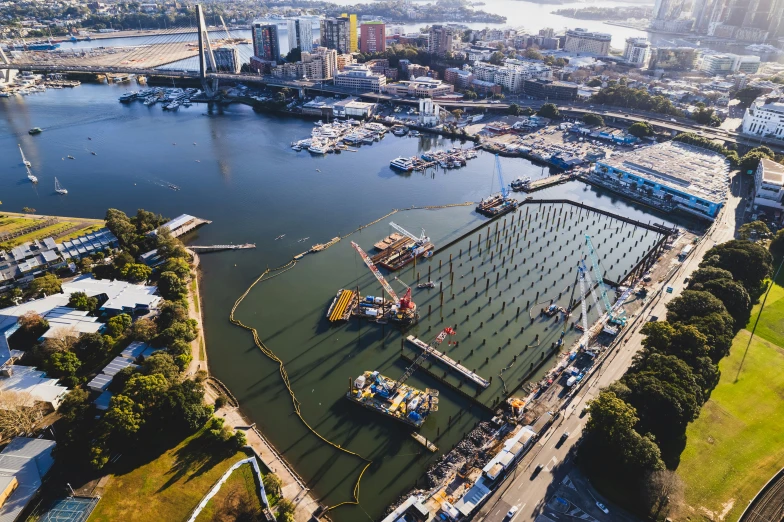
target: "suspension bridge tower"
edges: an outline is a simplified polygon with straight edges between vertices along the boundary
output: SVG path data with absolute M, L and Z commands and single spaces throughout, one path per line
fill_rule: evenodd
M 207 72 L 208 68 L 213 72 L 217 72 L 217 68 L 215 59 L 210 42 L 207 28 L 203 14 L 202 6 L 197 4 L 198 35 L 199 57 L 199 76 L 204 93 L 208 98 L 212 98 L 216 96 L 218 89 L 218 78 L 207 78 Z

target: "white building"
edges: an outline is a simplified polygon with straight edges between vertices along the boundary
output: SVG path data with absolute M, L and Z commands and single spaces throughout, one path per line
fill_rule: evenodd
M 645 38 L 632 38 L 626 38 L 623 57 L 625 61 L 637 67 L 643 68 L 647 66 L 651 52 L 650 42 Z
M 419 100 L 419 124 L 425 126 L 432 126 L 438 124 L 440 120 L 439 118 L 442 108 L 437 104 L 433 102 L 432 98 L 423 98 Z
M 428 77 L 418 77 L 412 80 L 397 82 L 385 86 L 384 91 L 388 93 L 400 96 L 412 96 L 430 98 L 452 94 L 454 91 L 454 86 L 436 79 Z
M 728 53 L 704 53 L 698 64 L 698 69 L 703 72 L 709 75 L 714 76 L 718 75 L 723 76 L 739 72 L 747 74 L 755 74 L 758 70 L 760 66 L 760 57 L 751 55 L 739 55 Z
M 312 21 L 304 18 L 288 19 L 287 22 L 288 44 L 290 49 L 298 48 L 303 52 L 312 52 L 313 48 L 313 40 Z
M 552 76 L 552 72 L 551 68 L 541 63 L 516 60 L 507 60 L 504 65 L 500 66 L 482 62 L 475 62 L 472 69 L 474 79 L 493 83 L 502 86 L 506 91 L 514 93 L 522 91 L 525 80 L 538 79 L 549 80 Z
M 3 522 L 17 520 L 28 505 L 34 498 L 42 484 L 44 478 L 55 463 L 52 453 L 56 443 L 52 440 L 15 437 L 0 454 L 0 495 L 3 500 L 0 510 L 0 518 Z
M 784 166 L 767 158 L 763 158 L 760 162 L 755 175 L 755 190 L 754 205 L 756 210 L 766 211 L 777 223 L 780 224 L 784 209 Z
M 565 51 L 572 52 L 587 53 L 601 56 L 605 56 L 609 54 L 611 35 L 607 33 L 593 32 L 583 28 L 577 28 L 566 32 L 566 38 L 564 48 Z
M 370 69 L 363 65 L 357 64 L 348 64 L 343 71 L 335 74 L 334 81 L 336 86 L 347 87 L 358 92 L 371 92 L 380 93 L 386 85 L 386 77 L 382 74 L 374 74 Z
M 770 98 L 760 97 L 753 102 L 750 107 L 746 109 L 742 122 L 742 133 L 779 139 L 784 139 L 784 104 L 777 98 Z

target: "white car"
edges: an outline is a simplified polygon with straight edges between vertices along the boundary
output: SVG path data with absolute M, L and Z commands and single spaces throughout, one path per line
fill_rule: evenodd
M 519 507 L 515 505 L 511 507 L 506 516 L 506 518 L 511 519 L 512 519 L 519 509 Z
M 609 514 L 609 509 L 603 504 L 602 503 L 597 501 L 596 504 L 597 507 L 606 514 Z

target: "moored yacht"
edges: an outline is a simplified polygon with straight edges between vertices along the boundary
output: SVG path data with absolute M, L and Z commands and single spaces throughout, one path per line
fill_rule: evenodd
M 414 164 L 412 160 L 408 158 L 403 157 L 399 157 L 394 159 L 390 162 L 390 166 L 399 170 L 409 172 L 413 170 Z

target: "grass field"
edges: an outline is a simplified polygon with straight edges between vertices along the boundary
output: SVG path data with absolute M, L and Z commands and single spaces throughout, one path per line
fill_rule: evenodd
M 257 512 L 261 510 L 262 506 L 252 466 L 246 463 L 234 471 L 218 492 L 207 504 L 195 521 L 200 522 L 230 522 L 236 520 L 239 514 L 237 510 L 241 507 L 251 512 Z
M 0 251 L 12 248 L 26 242 L 53 236 L 58 242 L 77 237 L 86 233 L 94 231 L 104 226 L 103 220 L 95 219 L 44 216 L 0 212 Z M 51 219 L 55 219 L 56 223 L 48 225 L 37 230 L 33 230 L 11 238 L 7 238 L 8 234 L 18 233 Z
M 141 463 L 132 456 L 126 456 L 118 463 L 130 471 L 115 473 L 109 481 L 95 510 L 88 522 L 141 521 L 178 521 L 185 520 L 203 497 L 233 463 L 247 456 L 240 452 L 230 455 L 221 452 L 204 434 L 205 430 L 201 430 L 151 461 Z
M 740 331 L 734 340 L 730 355 L 720 362 L 721 380 L 702 410 L 700 416 L 687 430 L 687 445 L 682 455 L 678 472 L 686 484 L 686 502 L 691 508 L 716 520 L 735 521 L 758 491 L 784 464 L 784 432 L 781 428 L 781 421 L 784 417 L 784 310 L 784 288 L 776 285 L 771 291 L 737 380 L 738 372 L 750 336 L 750 332 L 759 309 L 759 304 L 754 308 L 748 328 Z M 677 519 L 683 520 L 698 513 L 684 510 Z

